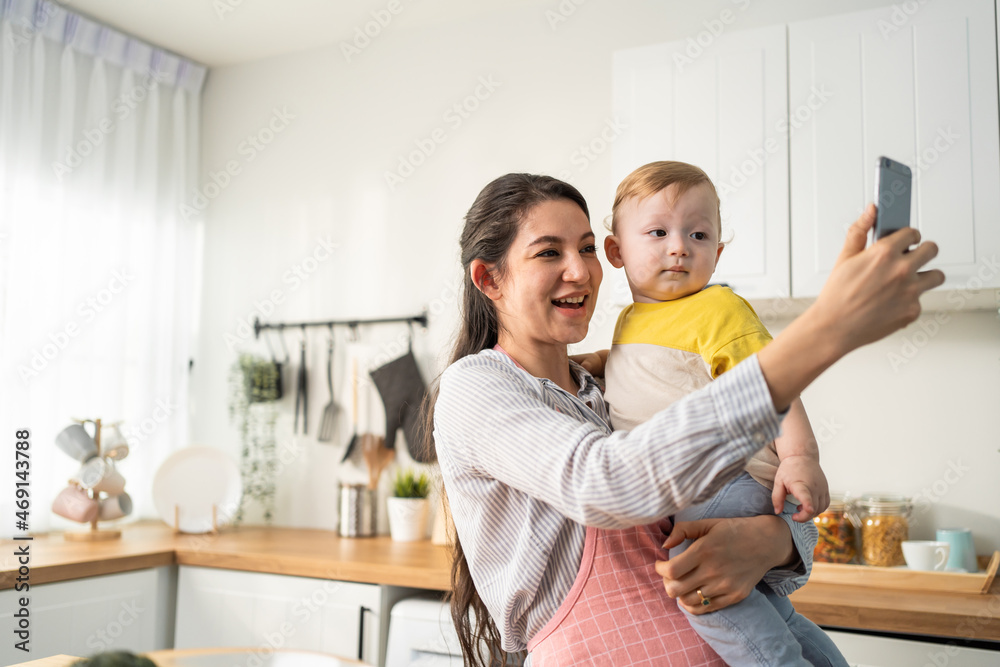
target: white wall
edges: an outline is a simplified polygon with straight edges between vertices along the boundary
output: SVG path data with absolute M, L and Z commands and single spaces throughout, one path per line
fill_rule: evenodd
M 974 530 L 978 553 L 988 553 L 1000 547 L 1000 443 L 997 414 L 1000 403 L 1000 319 L 995 311 L 925 313 L 917 323 L 883 341 L 854 352 L 826 372 L 802 396 L 821 447 L 821 460 L 832 489 L 857 495 L 871 492 L 898 493 L 914 497 L 917 502 L 911 525 L 911 539 L 933 539 L 936 527 L 966 526 Z M 771 330 L 780 331 L 783 323 L 774 323 Z
M 548 172 L 576 183 L 590 203 L 595 229 L 609 212 L 611 200 L 610 148 L 588 162 L 578 150 L 598 139 L 611 118 L 611 55 L 614 50 L 695 35 L 728 9 L 736 18 L 729 30 L 889 4 L 881 0 L 801 3 L 792 0 L 688 2 L 539 2 L 533 5 L 485 2 L 479 19 L 436 16 L 433 4 L 401 0 L 402 12 L 349 63 L 338 45 L 255 63 L 212 70 L 206 86 L 204 117 L 204 170 L 207 177 L 235 159 L 242 169 L 212 202 L 206 215 L 205 270 L 199 349 L 192 379 L 192 441 L 220 447 L 238 456 L 238 441 L 226 411 L 226 373 L 234 357 L 224 338 L 276 289 L 285 301 L 264 319 L 284 320 L 394 316 L 432 309 L 432 326 L 416 338 L 415 349 L 427 379 L 442 369 L 456 321 L 457 238 L 464 213 L 484 183 L 508 171 Z M 815 423 L 831 420 L 844 425 L 823 446 L 824 460 L 833 486 L 854 491 L 881 490 L 914 494 L 943 476 L 951 459 L 969 467 L 934 508 L 944 521 L 967 523 L 978 531 L 981 551 L 1000 546 L 1000 489 L 991 481 L 997 475 L 996 405 L 1000 405 L 999 340 L 996 313 L 959 314 L 907 364 L 894 373 L 884 358 L 902 337 L 854 354 L 825 375 L 805 397 Z M 293 398 L 287 398 L 280 426 L 289 462 L 280 475 L 277 524 L 335 528 L 337 479 L 363 479 L 358 466 L 338 464 L 349 426 L 343 422 L 339 441 L 329 445 L 290 435 Z M 447 139 L 394 191 L 383 176 L 438 127 Z M 404 327 L 385 326 L 364 331 L 362 357 L 387 360 L 400 351 Z M 266 126 L 276 107 L 295 116 L 249 163 L 240 143 Z M 285 273 L 311 255 L 325 235 L 340 247 L 298 286 L 283 279 Z M 326 398 L 321 379 L 322 332 L 312 335 L 311 432 Z M 615 311 L 605 304 L 582 348 L 608 346 Z M 483 79 L 498 82 L 458 126 L 446 112 L 477 91 Z M 343 334 L 338 332 L 338 398 L 347 398 Z M 356 13 L 361 27 L 386 3 L 370 2 Z M 369 395 L 370 429 L 379 432 L 379 403 L 369 391 Z M 353 35 L 353 25 L 331 28 L 345 42 Z

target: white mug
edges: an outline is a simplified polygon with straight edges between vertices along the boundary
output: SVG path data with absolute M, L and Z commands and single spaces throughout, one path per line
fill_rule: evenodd
M 944 571 L 950 551 L 950 546 L 947 542 L 935 541 L 903 541 L 902 546 L 903 555 L 908 566 L 911 570 L 934 571 Z
M 86 489 L 93 489 L 95 493 L 102 492 L 110 496 L 114 496 L 123 492 L 125 484 L 124 478 L 116 469 L 112 461 L 102 457 L 95 457 L 82 464 L 80 468 L 70 481 Z
M 98 454 L 98 447 L 94 439 L 86 430 L 83 424 L 72 424 L 61 431 L 56 438 L 56 445 L 71 457 L 81 462 L 85 462 Z M 96 423 L 88 419 L 85 423 L 90 423 L 96 428 Z
M 117 424 L 114 424 L 104 428 L 109 432 L 102 444 L 103 456 L 112 460 L 116 461 L 124 459 L 129 454 L 129 447 Z

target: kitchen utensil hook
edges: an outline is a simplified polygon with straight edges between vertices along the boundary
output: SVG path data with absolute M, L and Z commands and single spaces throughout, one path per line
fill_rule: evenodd
M 348 340 L 353 343 L 358 342 L 359 338 L 357 328 L 358 330 L 358 324 L 355 322 L 351 322 L 349 325 L 349 335 Z
M 290 360 L 290 355 L 287 349 L 283 333 L 284 329 L 284 325 L 280 325 L 278 330 L 279 336 L 279 341 L 281 344 L 282 350 L 284 353 L 284 363 L 288 363 Z
M 273 363 L 278 363 L 271 341 L 270 337 L 266 332 L 264 338 L 271 357 Z M 281 329 L 280 327 L 278 335 L 284 355 L 284 363 L 288 362 L 290 358 L 289 354 L 285 345 L 283 335 L 281 335 Z
M 271 357 L 272 363 L 277 361 L 271 342 L 270 337 L 265 331 L 264 337 L 266 345 Z
M 414 333 L 413 322 L 412 320 L 408 322 L 409 333 L 408 340 L 409 353 L 412 355 L 413 351 L 413 343 Z

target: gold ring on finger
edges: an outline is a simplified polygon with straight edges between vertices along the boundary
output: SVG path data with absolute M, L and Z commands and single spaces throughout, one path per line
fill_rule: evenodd
M 702 606 L 709 606 L 711 603 L 711 598 L 704 595 L 701 589 L 697 589 L 697 593 L 700 597 Z

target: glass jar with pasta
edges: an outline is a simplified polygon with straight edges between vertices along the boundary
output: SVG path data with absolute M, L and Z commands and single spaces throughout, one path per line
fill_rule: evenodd
M 908 539 L 909 529 L 909 518 L 912 507 L 910 500 L 902 496 L 884 495 L 868 495 L 861 498 L 857 504 L 861 528 L 861 561 L 867 565 L 891 567 L 905 564 L 901 544 Z
M 856 519 L 853 515 L 847 497 L 842 494 L 831 494 L 830 506 L 826 510 L 812 519 L 818 530 L 818 538 L 814 553 L 814 562 L 838 563 L 842 564 L 854 562 L 856 555 Z

